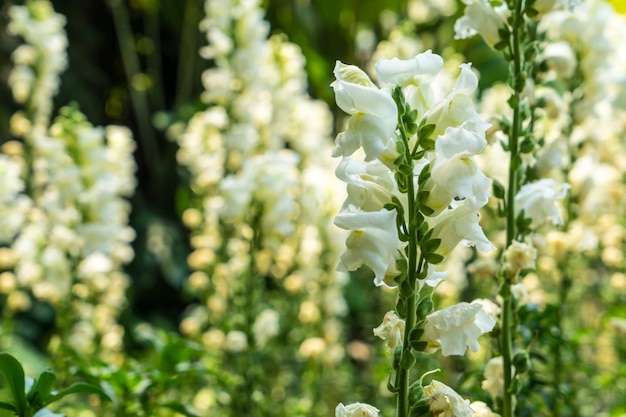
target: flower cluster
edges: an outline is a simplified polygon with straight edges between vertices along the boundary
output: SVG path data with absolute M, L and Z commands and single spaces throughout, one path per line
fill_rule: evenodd
M 15 64 L 9 76 L 9 83 L 12 88 L 14 98 L 19 103 L 28 104 L 26 111 L 30 113 L 29 121 L 36 126 L 40 133 L 47 128 L 53 110 L 52 99 L 58 90 L 60 82 L 59 75 L 67 68 L 67 57 L 66 50 L 68 42 L 64 29 L 65 17 L 54 12 L 52 5 L 49 1 L 34 1 L 25 6 L 16 6 L 9 9 L 10 21 L 8 27 L 9 32 L 24 39 L 25 43 L 16 48 L 11 58 Z
M 348 196 L 335 220 L 336 225 L 351 232 L 346 243 L 348 248 L 341 257 L 340 270 L 355 270 L 364 264 L 374 271 L 376 284 L 394 286 L 392 280 L 399 272 L 395 265 L 405 244 L 400 238 L 397 230 L 388 226 L 397 222 L 398 212 L 386 207 L 395 199 L 401 201 L 406 198 L 396 185 L 395 176 L 399 169 L 398 160 L 401 156 L 397 137 L 398 109 L 392 97 L 392 86 L 401 86 L 408 108 L 415 109 L 416 119 L 411 121 L 417 126 L 428 126 L 430 138 L 410 138 L 409 147 L 423 147 L 420 159 L 411 172 L 415 178 L 425 178 L 416 193 L 424 197 L 423 204 L 428 210 L 428 224 L 433 230 L 433 237 L 442 239 L 436 253 L 445 258 L 459 242 L 486 252 L 494 248 L 481 230 L 477 210 L 487 204 L 490 182 L 479 169 L 474 159 L 486 146 L 485 133 L 488 126 L 471 107 L 471 95 L 477 87 L 477 80 L 469 65 L 462 65 L 455 87 L 445 94 L 439 94 L 436 76 L 444 64 L 440 56 L 427 51 L 410 60 L 380 60 L 376 65 L 377 77 L 382 87 L 376 86 L 365 73 L 356 67 L 338 62 L 335 68 L 336 81 L 332 84 L 340 107 L 350 115 L 346 131 L 339 133 L 333 155 L 343 157 L 336 172 L 338 177 L 348 183 Z M 360 148 L 364 154 L 363 163 L 350 157 Z
M 135 181 L 134 143 L 129 130 L 120 126 L 93 127 L 75 107 L 64 107 L 52 125 L 48 124 L 52 108 L 52 98 L 58 87 L 58 73 L 64 69 L 66 40 L 63 28 L 64 18 L 54 12 L 48 1 L 34 1 L 25 6 L 13 6 L 10 10 L 12 32 L 23 37 L 26 41 L 13 55 L 16 65 L 12 77 L 19 81 L 24 74 L 30 73 L 34 78 L 24 81 L 29 88 L 27 92 L 21 82 L 13 83 L 15 99 L 25 104 L 25 111 L 18 112 L 11 120 L 13 133 L 25 141 L 9 141 L 3 145 L 3 151 L 11 157 L 2 155 L 0 165 L 14 181 L 12 187 L 3 189 L 3 208 L 9 209 L 7 197 L 12 197 L 9 214 L 16 229 L 7 228 L 2 242 L 9 245 L 13 261 L 2 267 L 10 270 L 3 274 L 11 312 L 29 310 L 33 302 L 47 302 L 57 311 L 57 328 L 52 340 L 52 348 L 62 343 L 83 354 L 98 354 L 113 360 L 122 347 L 123 328 L 116 321 L 125 304 L 128 279 L 121 268 L 134 257 L 130 243 L 134 238 L 134 232 L 128 225 L 130 205 L 126 199 L 134 193 Z
M 212 0 L 205 2 L 206 15 L 200 25 L 209 45 L 201 49 L 201 55 L 216 64 L 202 74 L 205 90 L 201 97 L 208 108 L 194 115 L 178 139 L 178 161 L 188 172 L 193 202 L 183 215 L 183 221 L 190 228 L 192 252 L 187 259 L 192 271 L 185 287 L 199 302 L 191 307 L 179 326 L 184 335 L 201 341 L 223 363 L 221 388 L 233 395 L 250 385 L 257 393 L 242 403 L 234 398 L 230 406 L 234 414 L 246 414 L 247 407 L 264 407 L 279 389 L 286 396 L 294 378 L 333 378 L 332 368 L 344 355 L 343 345 L 339 343 L 341 325 L 338 318 L 345 314 L 347 307 L 341 291 L 343 275 L 335 272 L 340 242 L 332 225 L 332 215 L 340 205 L 332 176 L 329 133 L 331 129 L 330 112 L 326 106 L 308 95 L 303 56 L 299 49 L 282 36 L 270 36 L 259 1 Z M 255 358 L 255 379 L 250 381 L 245 358 Z M 312 368 L 308 372 L 303 366 L 308 362 L 319 363 L 326 370 L 323 376 Z M 294 364 L 289 373 L 273 365 L 285 361 Z
M 337 62 L 334 72 L 335 80 L 332 84 L 338 106 L 349 115 L 347 129 L 337 135 L 332 155 L 343 158 L 336 170 L 337 177 L 347 183 L 347 198 L 335 220 L 337 226 L 350 232 L 338 265 L 339 270 L 354 271 L 365 265 L 373 272 L 375 285 L 400 288 L 396 310 L 387 313 L 383 322 L 374 331 L 394 354 L 393 368 L 388 387 L 398 394 L 399 415 L 409 410 L 419 415 L 421 408 L 429 409 L 435 415 L 471 415 L 470 402 L 457 401 L 458 395 L 448 387 L 431 385 L 408 399 L 408 371 L 414 363 L 413 350 L 432 353 L 441 348 L 443 355 L 463 355 L 468 347 L 477 351 L 479 336 L 494 329 L 495 319 L 478 304 L 460 303 L 436 312 L 429 293 L 445 277 L 445 273 L 435 272 L 434 266 L 448 257 L 459 243 L 486 252 L 495 249 L 480 228 L 478 210 L 488 203 L 491 183 L 481 171 L 475 159 L 487 146 L 485 134 L 489 126 L 474 109 L 472 96 L 477 87 L 477 79 L 469 64 L 462 64 L 456 82 L 449 88 L 437 78 L 443 67 L 443 58 L 428 51 L 406 60 L 382 58 L 374 65 L 378 86 L 358 67 Z M 345 409 L 341 404 L 336 415 L 345 415 Z

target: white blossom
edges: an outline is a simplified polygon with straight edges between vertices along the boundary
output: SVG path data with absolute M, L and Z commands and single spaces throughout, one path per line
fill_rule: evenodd
M 365 160 L 370 161 L 377 158 L 388 148 L 397 124 L 397 108 L 388 88 L 379 89 L 362 70 L 355 66 L 346 65 L 337 60 L 334 72 L 336 79 L 331 85 L 334 90 L 337 104 L 342 110 L 351 115 L 348 121 L 348 129 L 344 132 L 339 133 L 336 139 L 336 146 L 331 155 L 336 156 L 350 156 L 361 146 L 366 154 Z
M 348 209 L 341 212 L 335 217 L 334 223 L 342 229 L 349 230 L 350 234 L 346 241 L 346 249 L 342 255 L 337 270 L 342 271 L 353 271 L 364 265 L 368 266 L 375 274 L 374 283 L 379 286 L 384 285 L 388 286 L 393 285 L 389 280 L 398 274 L 395 265 L 398 250 L 401 244 L 395 225 L 396 211 L 384 209 L 377 212 L 361 212 L 352 207 L 348 207 Z
M 479 347 L 478 338 L 483 334 L 491 331 L 495 325 L 496 322 L 494 318 L 483 311 L 481 304 L 477 303 L 467 303 L 463 302 L 441 310 L 436 311 L 427 316 L 422 339 L 428 342 L 430 351 L 441 348 L 443 356 L 458 355 L 464 355 L 468 347 L 473 351 L 477 351 Z
M 464 15 L 456 21 L 454 26 L 455 34 L 455 39 L 466 39 L 479 33 L 486 43 L 493 47 L 500 39 L 499 30 L 506 27 L 506 18 L 510 12 L 505 3 L 493 8 L 488 0 L 462 0 L 466 6 L 464 11 Z
M 435 217 L 429 220 L 429 224 L 433 231 L 433 238 L 438 238 L 442 241 L 435 252 L 445 257 L 449 255 L 454 248 L 460 243 L 466 246 L 476 246 L 477 250 L 481 252 L 486 252 L 496 249 L 487 238 L 479 224 L 479 215 L 476 209 L 471 206 L 467 201 L 462 204 L 444 211 Z
M 489 189 L 491 182 L 482 172 L 473 157 L 483 151 L 487 144 L 484 137 L 463 128 L 455 128 L 449 127 L 442 136 L 438 138 L 435 144 L 435 157 L 432 163 L 430 180 L 432 184 L 429 197 L 426 203 L 438 213 L 449 205 L 453 199 L 465 199 L 475 208 L 480 208 L 486 204 L 490 195 Z
M 554 225 L 561 225 L 563 220 L 558 208 L 555 203 L 559 200 L 565 198 L 570 187 L 567 183 L 558 184 L 552 179 L 542 179 L 535 182 L 526 184 L 520 189 L 515 197 L 515 206 L 516 216 L 523 210 L 524 216 L 532 220 L 531 227 L 535 228 L 548 221 Z
M 386 345 L 388 350 L 393 352 L 396 346 L 402 345 L 405 331 L 405 321 L 397 316 L 396 312 L 392 310 L 386 313 L 381 324 L 373 330 L 374 335 L 386 341 Z
M 357 402 L 346 406 L 341 403 L 336 407 L 335 412 L 335 417 L 379 417 L 379 410 L 371 405 L 365 403 L 361 403 Z
M 429 400 L 430 410 L 433 414 L 433 417 L 471 417 L 474 411 L 471 409 L 469 400 L 464 399 L 450 387 L 434 379 L 430 384 L 424 387 L 424 394 Z

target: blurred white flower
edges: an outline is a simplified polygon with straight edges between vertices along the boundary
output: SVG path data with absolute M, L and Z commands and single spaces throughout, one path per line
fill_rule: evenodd
M 541 179 L 532 183 L 528 183 L 521 187 L 515 198 L 515 210 L 517 216 L 523 209 L 525 217 L 532 219 L 530 227 L 535 228 L 548 221 L 554 225 L 562 225 L 563 219 L 555 202 L 564 199 L 571 185 L 564 183 L 558 184 L 552 179 L 547 179 Z
M 457 20 L 454 25 L 455 35 L 455 39 L 465 39 L 473 36 L 479 34 L 487 44 L 493 47 L 500 39 L 499 30 L 506 27 L 506 19 L 510 12 L 503 1 L 500 6 L 493 7 L 488 0 L 462 0 L 466 6 L 464 11 L 464 15 Z
M 507 277 L 517 277 L 521 271 L 529 269 L 534 269 L 537 255 L 537 251 L 532 244 L 525 242 L 521 242 L 514 240 L 506 249 L 503 254 L 504 259 L 503 268 Z
M 255 340 L 258 346 L 264 346 L 270 339 L 278 334 L 279 330 L 279 316 L 278 312 L 272 309 L 266 309 L 257 315 L 252 328 Z
M 335 417 L 379 417 L 379 410 L 371 405 L 364 403 L 360 403 L 358 402 L 344 406 L 341 402 L 336 408 L 335 413 Z
M 434 379 L 430 384 L 424 387 L 424 394 L 429 400 L 430 410 L 433 414 L 433 417 L 471 417 L 474 411 L 471 409 L 469 400 L 464 399 L 450 387 Z
M 564 41 L 552 42 L 546 44 L 542 51 L 542 55 L 549 69 L 553 71 L 558 78 L 564 79 L 568 79 L 573 75 L 577 65 L 577 60 L 574 52 L 570 44 Z
M 481 304 L 463 302 L 434 312 L 427 316 L 424 326 L 424 333 L 422 339 L 428 342 L 430 352 L 441 348 L 443 356 L 458 355 L 464 355 L 468 347 L 475 352 L 479 347 L 478 338 L 483 334 L 491 331 L 496 324 L 496 320 L 490 315 L 484 312 Z
M 232 330 L 227 333 L 224 342 L 224 349 L 236 353 L 244 351 L 248 348 L 248 342 L 246 334 L 242 331 L 236 330 Z
M 502 356 L 498 356 L 490 359 L 484 369 L 484 379 L 482 382 L 482 388 L 490 394 L 495 404 L 498 397 L 502 397 L 503 393 L 504 383 L 503 360 Z
M 493 412 L 487 405 L 487 404 L 481 401 L 474 401 L 470 403 L 470 407 L 474 412 L 471 417 L 499 417 L 499 415 Z

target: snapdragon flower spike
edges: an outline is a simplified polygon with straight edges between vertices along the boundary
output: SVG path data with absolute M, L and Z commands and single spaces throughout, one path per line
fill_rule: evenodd
M 334 224 L 343 229 L 349 230 L 350 234 L 346 241 L 346 249 L 340 258 L 337 270 L 345 272 L 354 271 L 364 265 L 368 266 L 375 274 L 374 282 L 378 286 L 394 286 L 392 279 L 400 273 L 395 267 L 396 259 L 399 254 L 398 250 L 402 247 L 396 227 L 396 212 L 385 209 L 375 212 L 363 212 L 350 205 L 346 210 L 341 211 L 335 218 Z
M 338 134 L 336 140 L 336 146 L 331 154 L 335 157 L 352 155 L 360 146 L 365 152 L 365 161 L 371 161 L 379 157 L 384 151 L 395 143 L 393 136 L 397 126 L 397 107 L 388 88 L 379 89 L 361 69 L 352 65 L 346 65 L 337 60 L 334 72 L 336 79 L 331 85 L 334 90 L 337 104 L 342 110 L 351 115 L 348 121 L 348 129 Z

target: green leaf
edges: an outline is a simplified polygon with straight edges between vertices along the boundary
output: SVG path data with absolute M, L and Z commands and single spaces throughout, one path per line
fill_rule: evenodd
M 412 417 L 423 417 L 432 416 L 432 414 L 430 410 L 430 407 L 428 403 L 424 404 L 420 404 L 415 406 L 410 409 L 409 416 Z
M 427 296 L 421 300 L 418 305 L 416 311 L 417 311 L 418 319 L 423 319 L 431 313 L 434 309 L 434 304 L 430 296 Z
M 435 265 L 438 264 L 443 261 L 444 257 L 441 255 L 434 253 L 425 253 L 424 256 L 428 263 Z
M 14 412 L 16 412 L 16 409 L 14 405 L 9 403 L 1 402 L 0 403 L 0 409 L 8 410 Z
M 413 167 L 407 164 L 403 164 L 398 167 L 398 168 L 400 172 L 406 176 L 411 176 L 412 178 L 413 172 Z
M 494 45 L 494 49 L 499 51 L 503 50 L 509 46 L 509 44 L 508 40 L 500 40 Z
M 530 153 L 534 150 L 535 146 L 534 141 L 529 137 L 527 137 L 521 142 L 520 147 L 520 152 L 525 153 Z
M 43 405 L 47 405 L 60 399 L 68 395 L 77 393 L 96 394 L 108 400 L 112 399 L 100 388 L 94 385 L 83 382 L 77 382 L 64 389 L 60 390 L 55 394 L 49 397 L 48 401 Z
M 40 374 L 39 378 L 37 378 L 27 395 L 28 403 L 35 408 L 40 408 L 47 404 L 48 399 L 51 394 L 53 384 L 56 379 L 56 375 L 49 370 L 46 370 Z
M 436 128 L 436 124 L 423 124 L 423 122 L 420 126 L 419 131 L 419 135 L 420 139 L 429 138 L 434 132 Z
M 28 405 L 27 404 L 25 389 L 25 375 L 22 367 L 18 360 L 11 355 L 5 352 L 0 352 L 0 371 L 4 376 L 11 390 L 15 404 L 15 411 L 18 416 L 22 416 L 26 413 Z
M 392 92 L 392 97 L 394 100 L 397 106 L 398 110 L 398 115 L 401 116 L 405 113 L 406 109 L 406 104 L 404 94 L 402 90 L 402 86 L 397 85 Z
M 399 369 L 403 350 L 401 345 L 399 345 L 395 347 L 395 348 L 392 361 L 392 367 L 395 371 Z
M 411 345 L 415 342 L 419 342 L 424 332 L 424 329 L 420 327 L 414 327 L 410 332 L 409 336 L 409 340 L 411 344 Z
M 422 352 L 425 351 L 426 347 L 428 346 L 428 342 L 424 341 L 411 341 L 410 344 L 413 349 L 418 352 Z
M 539 11 L 533 8 L 527 8 L 525 11 L 527 16 L 531 18 L 536 17 L 539 13 Z
M 499 199 L 504 199 L 505 197 L 505 189 L 503 185 L 498 181 L 494 179 L 492 183 L 492 187 L 494 196 L 495 197 Z
M 432 139 L 428 137 L 424 137 L 420 136 L 420 140 L 419 142 L 421 147 L 425 150 L 430 151 L 435 149 L 435 140 Z
M 436 239 L 432 239 L 426 240 L 420 245 L 423 252 L 426 253 L 432 254 L 437 250 L 440 245 L 441 241 L 441 239 L 437 238 Z
M 425 400 L 428 404 L 428 399 L 424 397 L 422 382 L 419 378 L 411 384 L 409 388 L 409 404 L 413 407 L 418 405 L 418 403 L 422 403 Z
M 412 368 L 416 362 L 416 360 L 414 356 L 409 349 L 403 351 L 400 362 L 400 365 L 403 369 L 408 370 Z
M 188 417 L 198 417 L 200 416 L 188 410 L 183 404 L 176 402 L 169 402 L 167 403 L 159 404 L 160 407 L 163 407 L 168 408 L 176 412 Z

